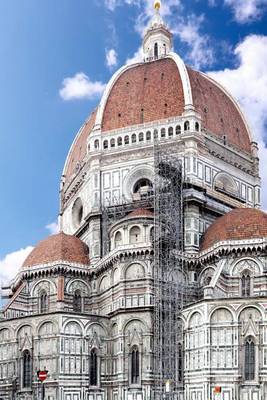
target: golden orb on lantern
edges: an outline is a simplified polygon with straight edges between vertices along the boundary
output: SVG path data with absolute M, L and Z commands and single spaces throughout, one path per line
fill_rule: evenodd
M 159 11 L 160 7 L 161 9 L 161 4 L 160 0 L 155 0 L 154 3 L 154 9 L 158 11 Z

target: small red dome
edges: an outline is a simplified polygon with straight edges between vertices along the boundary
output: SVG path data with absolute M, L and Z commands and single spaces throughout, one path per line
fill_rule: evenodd
M 126 218 L 129 217 L 154 217 L 154 213 L 147 209 L 146 209 L 139 208 L 129 213 L 126 217 Z
M 73 263 L 77 263 L 87 265 L 89 264 L 89 253 L 87 245 L 81 240 L 77 237 L 60 232 L 60 233 L 51 236 L 39 242 L 26 259 L 23 264 L 23 267 L 31 267 L 36 265 L 40 265 L 54 262 L 59 261 L 63 261 Z
M 201 247 L 201 251 L 208 249 L 218 242 L 232 240 L 243 240 L 267 237 L 267 214 L 260 210 L 252 208 L 237 208 L 218 218 L 207 230 L 204 235 Z

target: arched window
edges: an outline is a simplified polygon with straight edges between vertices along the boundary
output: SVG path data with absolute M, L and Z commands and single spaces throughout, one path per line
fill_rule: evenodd
M 108 140 L 104 140 L 103 144 L 103 148 L 106 149 L 108 149 Z
M 176 135 L 179 135 L 181 132 L 181 127 L 182 126 L 178 125 L 176 127 Z
M 184 131 L 188 131 L 190 128 L 190 126 L 189 121 L 185 121 L 184 126 Z
M 151 140 L 151 133 L 152 132 L 148 131 L 146 133 L 146 140 L 149 141 Z
M 94 147 L 95 149 L 99 149 L 99 141 L 97 138 L 94 142 Z
M 98 373 L 97 368 L 98 370 L 97 354 L 96 349 L 92 349 L 90 353 L 90 385 L 93 386 L 97 386 L 98 382 L 97 375 L 98 377 Z
M 164 55 L 166 55 L 166 44 L 164 43 L 163 45 Z
M 115 248 L 116 248 L 122 244 L 122 236 L 121 232 L 117 231 L 119 232 L 116 232 L 115 237 Z
M 43 290 L 40 294 L 40 313 L 46 313 L 48 310 L 48 296 L 45 290 Z
M 129 144 L 129 136 L 127 136 L 129 135 L 125 136 L 124 140 L 124 144 L 127 145 Z
M 168 135 L 169 137 L 173 136 L 173 127 L 169 127 L 168 130 Z
M 144 140 L 144 136 L 143 132 L 140 132 L 139 135 L 139 142 L 145 141 Z
M 244 297 L 249 297 L 251 294 L 251 278 L 249 274 L 250 273 L 243 273 L 242 277 L 241 278 L 241 295 Z
M 132 134 L 132 135 L 131 139 L 132 143 L 136 143 L 136 134 Z
M 139 179 L 135 184 L 133 188 L 133 193 L 147 194 L 151 193 L 152 190 L 153 192 L 153 187 L 152 183 L 149 179 L 145 178 L 141 178 L 143 179 Z
M 138 384 L 139 382 L 140 371 L 139 360 L 139 351 L 137 347 L 134 347 L 131 352 L 131 384 Z
M 255 379 L 255 344 L 252 338 L 248 337 L 245 342 L 245 356 L 244 360 L 245 380 L 247 381 L 251 381 Z
M 135 226 L 136 227 L 132 227 L 130 231 L 130 243 L 136 243 L 140 242 L 141 236 L 141 231 L 139 227 Z
M 23 352 L 23 357 L 22 362 L 23 360 L 23 365 L 22 384 L 23 388 L 27 388 L 31 387 L 32 379 L 32 362 L 31 355 L 28 349 Z
M 195 129 L 198 133 L 199 129 L 199 124 L 197 121 L 195 124 Z
M 110 146 L 113 147 L 115 147 L 115 140 L 113 137 L 110 142 Z
M 157 139 L 158 137 L 158 131 L 156 128 L 154 131 L 154 139 Z
M 158 43 L 155 43 L 154 46 L 154 56 L 157 60 L 158 56 Z
M 122 145 L 122 139 L 120 136 L 117 140 L 117 145 L 120 146 Z
M 165 128 L 162 128 L 161 131 L 161 136 L 163 139 L 166 135 L 166 131 Z
M 80 290 L 76 290 L 73 297 L 73 311 L 77 312 L 81 312 L 82 310 L 82 299 L 81 295 Z

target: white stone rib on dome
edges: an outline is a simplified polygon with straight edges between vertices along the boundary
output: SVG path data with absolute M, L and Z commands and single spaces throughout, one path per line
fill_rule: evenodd
M 193 106 L 193 100 L 191 86 L 189 76 L 185 65 L 183 61 L 177 53 L 171 52 L 167 55 L 167 58 L 169 58 L 173 60 L 176 64 L 182 81 L 183 91 L 184 93 L 185 107 L 189 106 Z

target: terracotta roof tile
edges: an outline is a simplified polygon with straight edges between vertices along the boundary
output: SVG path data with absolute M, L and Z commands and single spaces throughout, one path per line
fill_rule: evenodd
M 28 267 L 50 263 L 58 261 L 63 261 L 73 263 L 77 263 L 87 265 L 89 264 L 89 260 L 88 249 L 87 245 L 78 238 L 74 236 L 66 234 L 62 232 L 51 236 L 39 242 L 26 259 L 23 264 L 23 267 Z
M 221 241 L 251 239 L 267 237 L 267 214 L 260 210 L 252 208 L 239 208 L 231 211 L 223 216 L 218 218 L 207 230 L 204 235 L 201 246 L 201 250 L 205 250 L 217 243 Z
M 225 135 L 229 143 L 249 153 L 251 153 L 250 138 L 243 120 L 238 109 L 229 96 L 224 93 L 219 87 L 202 74 L 187 67 L 190 79 L 194 106 L 201 115 L 203 123 L 203 126 L 216 135 L 222 138 Z
M 154 217 L 154 213 L 147 209 L 144 209 L 141 208 L 137 209 L 129 213 L 126 217 L 126 218 L 129 217 Z
M 167 58 L 154 62 L 141 64 L 125 71 L 116 81 L 109 95 L 104 112 L 102 124 L 102 130 L 107 131 L 124 127 L 153 121 L 181 115 L 184 110 L 184 97 L 182 83 L 176 64 L 173 60 Z

